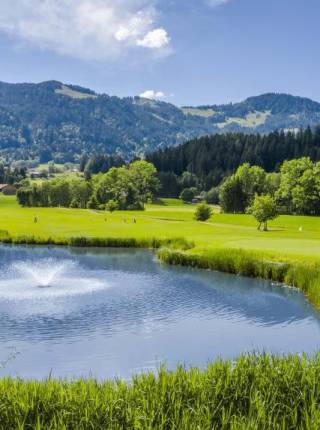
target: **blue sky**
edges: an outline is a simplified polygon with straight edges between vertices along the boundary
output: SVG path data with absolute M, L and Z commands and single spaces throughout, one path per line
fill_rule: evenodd
M 88 87 L 100 92 L 122 96 L 142 94 L 163 99 L 179 105 L 195 105 L 239 101 L 249 96 L 269 92 L 283 92 L 309 97 L 320 101 L 320 62 L 319 55 L 320 27 L 318 23 L 320 12 L 320 0 L 100 0 L 11 0 L 0 4 L 0 80 L 10 82 L 36 82 L 53 79 Z

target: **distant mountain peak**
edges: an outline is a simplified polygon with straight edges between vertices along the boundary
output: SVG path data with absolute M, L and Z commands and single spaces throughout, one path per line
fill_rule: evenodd
M 0 156 L 9 160 L 16 159 L 30 159 L 44 156 L 61 162 L 77 160 L 84 153 L 90 154 L 97 153 L 119 154 L 128 159 L 133 156 L 140 155 L 153 150 L 182 143 L 187 140 L 209 134 L 233 132 L 254 133 L 267 133 L 278 129 L 292 130 L 320 124 L 320 104 L 308 98 L 293 96 L 289 94 L 268 93 L 248 98 L 242 102 L 228 104 L 181 108 L 166 102 L 134 97 L 121 98 L 97 93 L 91 90 L 77 85 L 65 84 L 55 80 L 51 80 L 37 84 L 28 83 L 18 84 L 8 84 L 0 81 Z

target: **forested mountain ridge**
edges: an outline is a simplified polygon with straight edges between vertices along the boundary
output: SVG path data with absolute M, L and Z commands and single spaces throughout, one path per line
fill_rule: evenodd
M 9 84 L 0 82 L 0 156 L 8 161 L 40 158 L 41 162 L 53 159 L 57 162 L 77 161 L 82 154 L 117 154 L 127 159 L 161 148 L 173 146 L 191 139 L 210 134 L 231 132 L 268 132 L 278 129 L 292 129 L 320 124 L 320 104 L 311 100 L 282 94 L 269 94 L 250 98 L 241 103 L 232 104 L 181 108 L 169 103 L 136 97 L 121 98 L 104 94 L 98 94 L 88 89 L 71 85 L 65 85 L 55 80 L 38 84 Z
M 67 86 L 55 81 L 38 84 L 12 84 L 0 83 L 0 154 L 6 158 L 19 159 L 31 159 L 40 156 L 45 161 L 53 159 L 57 161 L 73 161 L 82 154 L 103 153 L 118 154 L 128 159 L 142 154 L 149 150 L 172 145 L 200 135 L 210 133 L 213 129 L 206 125 L 204 119 L 185 115 L 180 108 L 168 103 L 138 98 L 122 98 L 96 94 L 89 90 L 74 86 Z

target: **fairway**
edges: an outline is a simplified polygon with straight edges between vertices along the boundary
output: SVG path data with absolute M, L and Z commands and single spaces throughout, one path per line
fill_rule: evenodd
M 194 242 L 196 247 L 192 252 L 198 251 L 202 248 L 238 248 L 263 251 L 284 256 L 316 259 L 320 257 L 320 219 L 316 217 L 292 216 L 281 216 L 270 224 L 270 232 L 257 231 L 255 219 L 249 215 L 220 214 L 217 207 L 209 221 L 204 223 L 193 221 L 195 206 L 181 203 L 179 200 L 165 199 L 155 204 L 147 205 L 145 211 L 121 211 L 112 213 L 100 211 L 62 208 L 23 208 L 18 205 L 15 197 L 7 197 L 0 194 L 0 229 L 8 231 L 10 235 L 32 235 L 43 238 L 59 238 L 79 236 L 91 237 L 134 238 L 160 238 L 183 237 Z M 36 215 L 37 223 L 33 222 Z

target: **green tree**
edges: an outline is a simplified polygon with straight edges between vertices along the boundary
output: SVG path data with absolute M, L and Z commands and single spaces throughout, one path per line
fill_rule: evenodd
M 140 210 L 144 208 L 144 203 L 152 199 L 153 195 L 159 188 L 160 184 L 156 174 L 156 170 L 152 164 L 144 161 L 136 161 L 125 167 L 111 168 L 107 173 L 93 176 L 93 186 L 96 192 L 98 202 L 105 205 L 108 201 L 113 200 L 118 204 L 119 209 L 135 209 Z
M 106 210 L 107 210 L 111 213 L 112 213 L 117 210 L 118 210 L 119 206 L 117 202 L 113 200 L 109 200 L 109 201 L 106 205 Z
M 81 207 L 80 204 L 80 203 L 77 198 L 73 198 L 70 204 L 70 208 L 77 208 Z
M 265 183 L 264 192 L 265 192 L 273 196 L 275 195 L 280 186 L 281 177 L 280 173 L 273 172 L 271 173 L 267 173 L 265 179 Z
M 278 216 L 278 212 L 276 202 L 272 196 L 268 195 L 256 195 L 252 204 L 248 209 L 247 212 L 254 216 L 254 218 L 258 221 L 259 225 L 258 226 L 258 230 L 260 230 L 263 223 L 263 230 L 266 231 L 268 230 L 268 221 L 274 219 Z
M 210 204 L 215 204 L 215 205 L 219 204 L 219 195 L 220 191 L 219 187 L 213 187 L 207 192 L 205 197 L 207 202 Z
M 81 178 L 73 178 L 69 180 L 70 192 L 72 199 L 76 200 L 79 208 L 86 208 L 89 200 L 92 194 L 92 187 L 90 182 L 86 181 Z
M 206 221 L 212 216 L 213 212 L 212 208 L 207 204 L 206 203 L 202 203 L 198 205 L 195 211 L 194 218 L 198 221 Z
M 289 213 L 308 214 L 312 215 L 320 213 L 320 164 L 314 164 L 311 159 L 307 157 L 288 161 L 285 161 L 280 170 L 281 177 L 279 189 L 276 193 L 276 199 L 279 206 L 285 212 Z
M 153 195 L 160 189 L 160 183 L 157 177 L 157 171 L 153 164 L 146 161 L 136 161 L 132 163 L 128 166 L 129 175 L 128 176 L 129 180 L 134 187 L 136 191 L 138 201 L 144 203 L 152 199 Z
M 192 188 L 187 188 L 183 190 L 182 191 L 180 195 L 180 199 L 184 202 L 190 202 L 194 199 L 198 192 L 198 190 L 194 187 L 190 187 Z
M 265 192 L 266 178 L 266 172 L 260 167 L 256 166 L 252 166 L 248 163 L 244 163 L 236 170 L 235 176 L 241 181 L 243 193 L 246 195 L 246 199 L 249 205 L 254 198 L 256 194 L 261 194 Z
M 93 194 L 89 200 L 87 204 L 87 208 L 90 209 L 98 209 L 99 205 L 98 201 L 95 195 Z
M 160 182 L 160 188 L 158 192 L 155 194 L 161 197 L 178 197 L 181 191 L 181 185 L 178 179 L 179 179 L 178 176 L 171 172 L 158 172 L 157 176 Z
M 199 180 L 198 180 L 197 176 L 187 171 L 186 171 L 184 172 L 183 172 L 180 183 L 181 183 L 181 186 L 183 189 L 188 188 L 193 188 L 191 187 L 197 188 L 199 184 Z
M 17 194 L 16 196 L 19 204 L 24 207 L 28 206 L 32 206 L 32 192 L 31 187 L 23 187 L 19 189 L 18 188 Z
M 66 177 L 60 177 L 51 181 L 50 182 L 50 200 L 51 206 L 56 207 L 60 206 L 65 207 L 69 207 L 71 203 L 72 197 L 70 191 L 70 187 L 69 182 Z
M 223 212 L 228 213 L 243 213 L 248 205 L 247 195 L 244 193 L 241 180 L 234 175 L 225 180 L 220 189 L 219 200 Z

